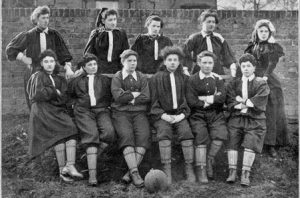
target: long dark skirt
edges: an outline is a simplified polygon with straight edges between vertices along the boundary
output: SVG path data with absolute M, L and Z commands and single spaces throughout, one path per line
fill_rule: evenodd
M 268 80 L 268 84 L 270 88 L 270 94 L 268 98 L 268 101 L 266 109 L 266 117 L 267 131 L 264 142 L 265 145 L 269 145 L 273 146 L 277 145 L 280 146 L 284 146 L 288 144 L 289 142 L 288 137 L 287 122 L 285 113 L 283 92 L 281 86 L 281 84 L 277 76 L 273 73 L 269 76 Z
M 36 102 L 32 104 L 29 122 L 29 153 L 31 157 L 35 157 L 41 154 L 47 149 L 51 147 L 61 140 L 66 139 L 77 134 L 77 129 L 71 118 L 67 113 L 65 108 L 55 106 L 46 102 Z

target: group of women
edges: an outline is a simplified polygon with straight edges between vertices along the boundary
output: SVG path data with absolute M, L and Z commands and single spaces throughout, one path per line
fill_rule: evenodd
M 198 19 L 202 26 L 201 31 L 191 35 L 184 44 L 183 48 L 173 46 L 172 40 L 162 34 L 163 21 L 158 15 L 152 15 L 147 18 L 145 24 L 148 32 L 137 36 L 134 43 L 130 48 L 125 30 L 117 28 L 117 12 L 112 9 L 103 9 L 99 12 L 96 22 L 96 28 L 91 32 L 81 60 L 75 73 L 71 69 L 72 56 L 68 50 L 62 37 L 55 29 L 48 28 L 50 11 L 46 5 L 34 9 L 31 19 L 35 27 L 16 36 L 7 46 L 6 53 L 9 60 L 20 60 L 28 66 L 24 81 L 28 105 L 31 111 L 29 128 L 30 136 L 30 154 L 35 157 L 41 154 L 44 150 L 54 146 L 61 177 L 64 181 L 73 181 L 72 177 L 84 177 L 75 167 L 76 149 L 78 132 L 82 144 L 86 146 L 87 160 L 89 171 L 89 185 L 97 185 L 97 157 L 115 138 L 115 132 L 129 170 L 122 179 L 127 182 L 131 181 L 138 187 L 143 186 L 143 179 L 139 176 L 138 168 L 149 145 L 150 127 L 148 117 L 157 132 L 162 164 L 171 184 L 171 142 L 173 130 L 177 131 L 185 159 L 186 174 L 189 181 L 196 181 L 193 171 L 194 153 L 196 157 L 196 165 L 200 166 L 198 178 L 202 182 L 207 182 L 206 171 L 206 150 L 207 138 L 212 137 L 207 158 L 207 172 L 209 177 L 213 177 L 213 168 L 214 158 L 226 138 L 222 132 L 227 130 L 223 114 L 226 91 L 220 75 L 224 75 L 223 67 L 228 67 L 234 80 L 244 74 L 239 68 L 233 52 L 221 34 L 214 32 L 218 19 L 216 12 L 212 10 L 204 10 Z M 244 62 L 250 62 L 255 68 L 255 76 L 261 77 L 270 89 L 266 105 L 266 133 L 264 142 L 273 157 L 277 156 L 275 146 L 285 146 L 288 142 L 283 93 L 279 79 L 273 72 L 280 58 L 284 55 L 282 47 L 276 42 L 273 36 L 275 29 L 270 21 L 263 19 L 257 22 L 253 31 L 251 41 L 244 52 L 253 56 L 244 58 Z M 75 124 L 66 112 L 66 107 L 69 102 L 73 104 Z M 196 101 L 192 100 L 190 80 L 202 95 L 196 96 Z M 67 82 L 65 78 L 56 75 L 59 71 L 58 64 L 65 66 Z M 192 105 L 200 105 L 205 115 L 194 113 Z M 253 108 L 253 104 L 241 99 L 237 98 L 244 105 L 244 109 Z M 206 129 L 197 121 L 202 119 L 212 128 Z M 228 158 L 230 163 L 236 154 L 228 151 Z M 212 64 L 211 71 L 205 72 L 205 64 Z M 251 156 L 254 151 L 250 149 L 243 154 Z M 112 80 L 102 74 L 114 74 Z M 219 105 L 213 105 L 217 97 L 221 101 Z M 198 141 L 194 138 L 199 132 L 201 137 Z M 206 111 L 212 109 L 217 110 L 218 114 Z M 149 80 L 145 74 L 155 74 Z M 248 177 L 242 183 L 249 185 Z M 196 73 L 200 78 L 192 81 Z M 227 181 L 235 181 L 230 175 Z

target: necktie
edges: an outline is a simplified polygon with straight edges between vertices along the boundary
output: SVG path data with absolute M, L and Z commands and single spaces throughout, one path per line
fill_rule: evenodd
M 242 98 L 244 99 L 248 99 L 248 78 L 243 78 L 242 81 Z M 242 109 L 241 111 L 242 113 L 246 113 L 247 111 L 247 109 Z
M 211 52 L 213 52 L 213 50 L 211 40 L 211 36 L 209 35 L 207 35 L 206 38 L 207 50 Z
M 53 75 L 49 75 L 50 78 L 52 82 L 52 84 L 55 88 L 55 82 L 52 76 Z
M 177 95 L 176 90 L 175 77 L 173 72 L 171 73 L 170 73 L 171 89 L 172 93 L 173 109 L 177 109 L 178 106 L 177 101 Z
M 158 60 L 158 42 L 155 38 L 154 43 L 154 59 L 157 60 Z
M 95 106 L 96 105 L 96 101 L 94 89 L 94 75 L 88 75 L 89 80 L 88 83 L 88 91 L 89 93 L 91 106 Z
M 44 31 L 40 33 L 40 46 L 41 52 L 45 51 L 47 49 L 46 46 L 46 34 Z
M 110 62 L 112 61 L 112 57 L 113 47 L 113 35 L 112 31 L 108 31 L 109 43 L 108 52 L 107 57 L 107 61 Z

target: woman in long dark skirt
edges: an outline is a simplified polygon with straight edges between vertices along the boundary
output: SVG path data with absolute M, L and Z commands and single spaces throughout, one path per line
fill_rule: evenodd
M 42 70 L 35 73 L 29 79 L 27 86 L 27 93 L 32 104 L 29 123 L 29 135 L 30 139 L 29 152 L 32 158 L 36 157 L 43 153 L 47 148 L 54 147 L 59 168 L 60 178 L 66 182 L 71 182 L 74 180 L 70 177 L 77 177 L 81 178 L 84 176 L 75 169 L 76 149 L 76 141 L 77 129 L 71 118 L 67 113 L 66 103 L 67 99 L 66 95 L 67 83 L 63 77 L 56 75 L 57 71 L 56 65 L 57 57 L 55 53 L 51 50 L 46 50 L 40 54 L 40 62 Z
M 281 84 L 277 75 L 273 72 L 281 56 L 284 56 L 283 48 L 277 43 L 272 35 L 275 31 L 273 24 L 269 20 L 264 19 L 257 21 L 254 31 L 252 35 L 252 39 L 245 51 L 245 53 L 249 53 L 253 55 L 256 59 L 258 63 L 256 68 L 255 75 L 259 77 L 263 77 L 267 82 L 270 89 L 270 94 L 268 98 L 268 102 L 266 110 L 267 126 L 267 131 L 264 143 L 267 147 L 272 157 L 276 157 L 277 155 L 275 148 L 275 146 L 284 146 L 288 144 L 288 136 L 287 123 L 285 114 L 283 93 L 282 89 Z

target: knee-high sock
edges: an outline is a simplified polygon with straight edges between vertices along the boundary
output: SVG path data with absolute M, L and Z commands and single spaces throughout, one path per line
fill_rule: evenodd
M 62 144 L 58 144 L 54 146 L 56 157 L 58 163 L 60 174 L 63 168 L 66 164 L 66 160 L 65 151 L 66 153 L 65 143 L 60 143 Z
M 196 147 L 195 152 L 195 156 L 196 166 L 200 166 L 202 167 L 206 166 L 206 160 L 207 146 L 205 145 L 199 145 L 197 146 Z
M 137 166 L 139 166 L 143 159 L 144 155 L 146 151 L 146 149 L 142 147 L 135 147 L 135 154 L 136 158 Z
M 90 180 L 96 180 L 97 176 L 97 147 L 88 147 L 86 150 L 87 155 L 87 159 L 89 172 L 89 176 Z
M 228 150 L 227 155 L 228 155 L 228 159 L 229 169 L 237 169 L 238 152 L 239 151 L 233 150 Z
M 192 164 L 194 161 L 194 153 L 193 140 L 183 140 L 185 141 L 181 141 L 181 144 L 184 157 L 186 165 L 187 164 Z
M 242 170 L 245 170 L 250 171 L 252 166 L 255 159 L 255 152 L 253 150 L 245 148 L 244 152 L 243 161 L 243 165 Z
M 217 140 L 213 140 L 211 143 L 210 148 L 208 153 L 208 157 L 213 158 L 214 158 L 222 146 L 222 143 L 224 142 Z
M 137 171 L 137 164 L 135 152 L 134 147 L 130 146 L 128 146 L 124 148 L 123 153 L 125 160 L 129 169 L 131 173 L 135 171 Z
M 68 140 L 66 143 L 66 151 L 67 161 L 67 165 L 73 165 L 75 164 L 76 154 L 76 140 L 74 139 L 70 139 L 72 140 Z
M 161 161 L 162 164 L 171 164 L 171 141 L 169 140 L 163 140 L 159 141 L 159 146 Z

